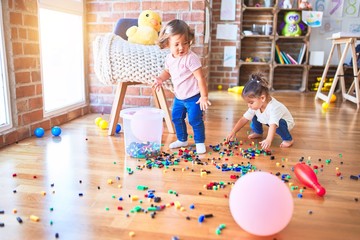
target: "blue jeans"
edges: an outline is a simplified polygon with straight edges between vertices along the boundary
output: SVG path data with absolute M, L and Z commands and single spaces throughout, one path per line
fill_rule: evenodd
M 192 126 L 194 134 L 194 139 L 195 143 L 204 143 L 205 139 L 205 130 L 203 118 L 203 114 L 200 108 L 200 105 L 195 103 L 200 99 L 200 93 L 194 96 L 184 100 L 180 100 L 175 97 L 173 104 L 172 115 L 172 122 L 174 123 L 177 137 L 179 141 L 185 142 L 188 138 L 187 128 L 185 123 L 186 113 L 188 116 L 188 123 Z
M 276 129 L 276 133 L 281 137 L 283 141 L 291 141 L 292 139 L 292 137 L 290 133 L 288 128 L 287 123 L 284 119 L 280 119 L 278 128 Z M 257 116 L 255 115 L 252 120 L 250 124 L 252 131 L 258 134 L 262 134 L 263 132 L 263 130 L 262 123 L 261 123 L 257 120 Z M 269 126 L 268 124 L 265 125 Z

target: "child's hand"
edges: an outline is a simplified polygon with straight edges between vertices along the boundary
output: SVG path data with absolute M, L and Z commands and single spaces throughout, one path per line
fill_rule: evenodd
M 153 88 L 157 91 L 162 87 L 163 81 L 163 80 L 158 77 L 153 77 L 154 81 L 153 86 L 152 84 L 152 88 Z
M 260 142 L 259 142 L 262 148 L 262 149 L 267 150 L 270 148 L 272 141 L 270 140 L 264 139 L 266 140 L 264 140 Z
M 236 137 L 236 133 L 232 131 L 226 138 L 226 142 L 230 142 L 231 141 Z
M 208 106 L 212 105 L 211 104 L 211 103 L 208 99 L 208 97 L 200 97 L 200 98 L 196 103 L 196 104 L 200 104 L 200 108 L 202 111 L 207 110 Z

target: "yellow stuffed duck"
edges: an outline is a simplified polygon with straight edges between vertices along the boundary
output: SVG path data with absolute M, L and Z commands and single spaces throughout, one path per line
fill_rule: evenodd
M 126 32 L 127 37 L 129 42 L 134 43 L 146 45 L 153 45 L 155 44 L 157 39 L 158 39 L 158 34 L 161 28 L 161 24 L 162 24 L 160 15 L 150 10 L 146 10 L 140 13 L 138 20 L 138 26 L 133 26 L 129 28 Z

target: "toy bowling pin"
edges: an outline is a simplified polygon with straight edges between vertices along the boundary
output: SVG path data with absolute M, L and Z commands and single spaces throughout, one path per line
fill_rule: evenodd
M 294 168 L 294 172 L 299 181 L 305 185 L 306 186 L 315 189 L 316 193 L 320 196 L 324 196 L 326 192 L 325 188 L 322 187 L 318 182 L 317 177 L 313 170 L 307 165 L 302 163 L 297 163 Z

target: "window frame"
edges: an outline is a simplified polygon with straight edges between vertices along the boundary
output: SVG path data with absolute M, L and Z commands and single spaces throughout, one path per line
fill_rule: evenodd
M 39 35 L 40 55 L 40 59 L 41 69 L 40 69 L 42 81 L 44 107 L 43 108 L 43 113 L 44 117 L 49 117 L 59 115 L 81 107 L 84 107 L 88 105 L 88 99 L 87 95 L 88 91 L 87 89 L 86 74 L 86 43 L 85 27 L 84 4 L 84 0 L 64 0 L 60 1 L 56 0 L 38 0 L 38 11 L 40 15 L 40 9 L 44 9 L 70 14 L 77 15 L 81 17 L 82 25 L 82 36 L 83 42 L 82 46 L 83 48 L 82 71 L 83 93 L 83 100 L 79 102 L 75 103 L 48 111 L 45 108 L 45 96 L 43 66 L 43 61 L 41 51 L 42 51 L 41 42 L 40 16 L 38 17 L 39 25 Z
M 7 65 L 7 60 L 5 42 L 5 36 L 3 16 L 2 9 L 2 2 L 0 2 L 0 25 L 1 23 L 0 30 L 0 40 L 2 43 L 0 49 L 0 69 L 2 69 L 1 74 L 1 80 L 3 83 L 3 88 L 1 91 L 5 94 L 4 101 L 4 107 L 5 107 L 4 111 L 6 115 L 5 118 L 6 122 L 2 125 L 0 125 L 0 133 L 1 133 L 13 127 L 12 114 L 10 92 L 9 81 Z

